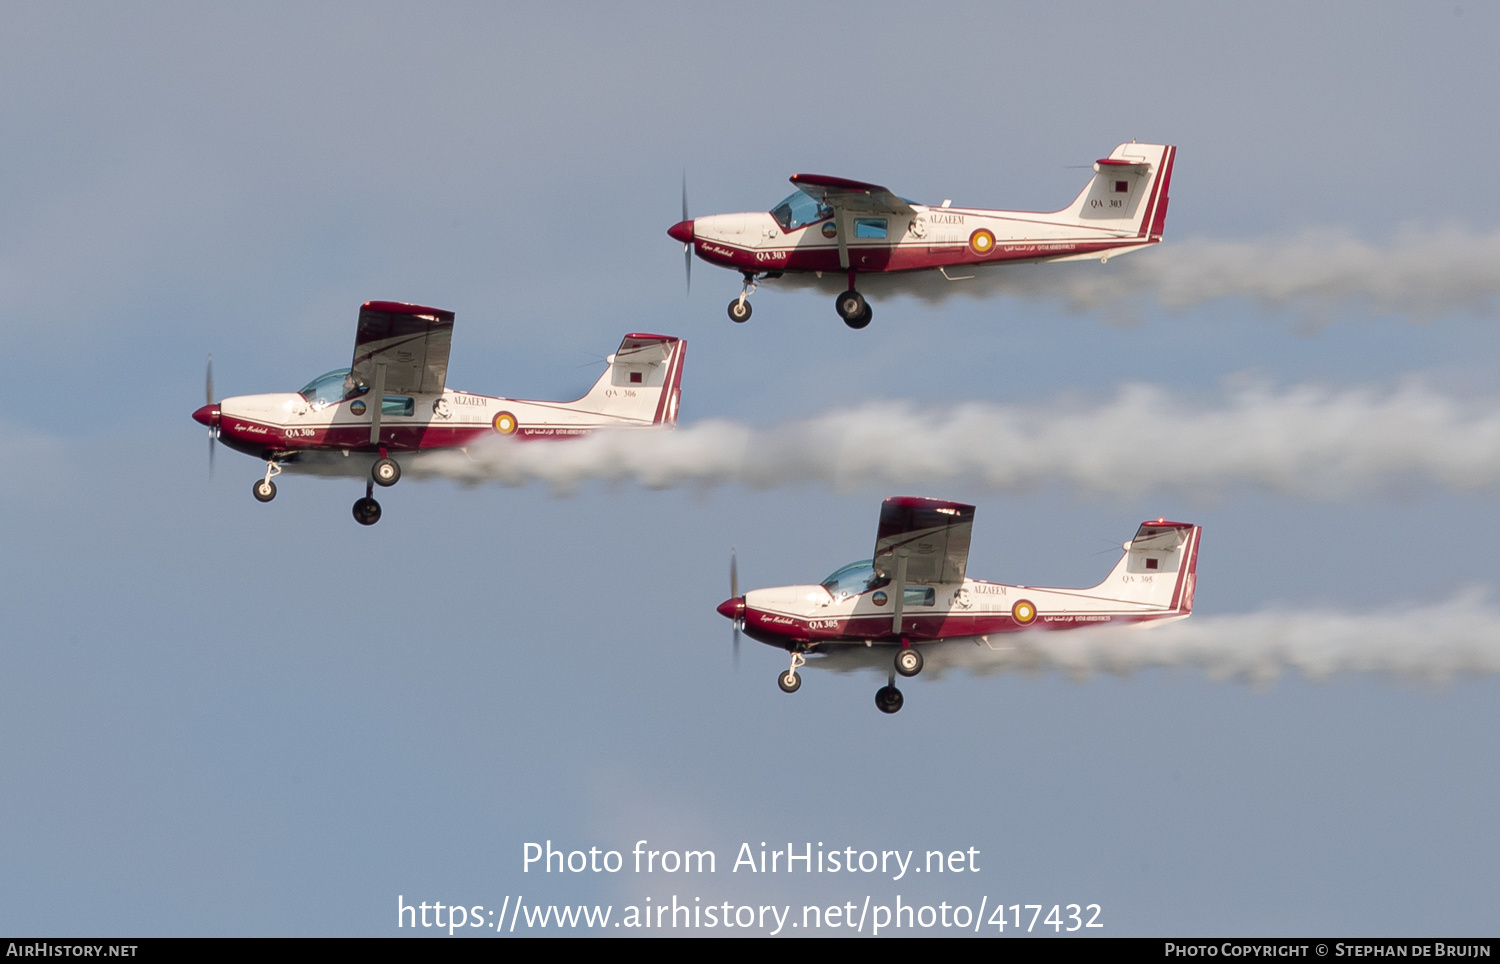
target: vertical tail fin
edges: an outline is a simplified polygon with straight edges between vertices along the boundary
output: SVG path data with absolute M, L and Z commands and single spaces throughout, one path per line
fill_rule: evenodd
M 1124 544 L 1125 554 L 1107 578 L 1093 592 L 1111 599 L 1184 615 L 1191 614 L 1196 585 L 1196 565 L 1202 528 L 1192 524 L 1157 520 L 1142 523 L 1133 539 Z
M 1168 202 L 1168 194 L 1176 148 L 1172 146 L 1129 143 L 1118 146 L 1110 155 L 1094 163 L 1095 176 L 1070 207 L 1056 213 L 1057 218 L 1088 227 L 1113 231 L 1125 236 L 1136 236 L 1148 242 L 1160 240 L 1163 234 Z
M 677 337 L 633 332 L 625 336 L 617 352 L 608 357 L 606 370 L 587 394 L 567 407 L 635 424 L 672 425 L 676 424 L 686 341 Z

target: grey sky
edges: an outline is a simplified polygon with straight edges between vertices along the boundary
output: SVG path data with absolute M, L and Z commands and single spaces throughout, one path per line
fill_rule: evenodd
M 714 417 L 761 428 L 890 401 L 1097 409 L 1138 383 L 1211 407 L 1245 383 L 1390 397 L 1411 381 L 1488 411 L 1500 341 L 1484 264 L 1464 275 L 1464 298 L 1425 277 L 1431 311 L 1328 295 L 1315 315 L 1231 284 L 1181 301 L 1139 296 L 1131 278 L 1193 279 L 1193 251 L 1311 259 L 1325 236 L 1451 270 L 1411 238 L 1474 239 L 1493 251 L 1500 208 L 1493 181 L 1496 9 L 1478 4 L 865 6 L 856 18 L 804 3 L 742 7 L 561 5 L 5 6 L 0 18 L 0 320 L 13 368 L 0 487 L 0 679 L 0 927 L 30 934 L 395 934 L 395 897 L 497 907 L 506 895 L 580 902 L 905 899 L 1103 904 L 1106 934 L 1474 934 L 1494 929 L 1499 680 L 1485 676 L 1419 685 L 1356 672 L 1249 687 L 1190 668 L 1075 681 L 1058 671 L 917 678 L 895 718 L 875 711 L 876 674 L 812 672 L 792 698 L 774 688 L 785 655 L 747 641 L 736 673 L 722 601 L 732 545 L 748 587 L 809 581 L 870 552 L 879 499 L 902 493 L 976 502 L 971 575 L 1028 584 L 1094 584 L 1140 520 L 1165 515 L 1204 525 L 1197 609 L 1206 626 L 1263 611 L 1406 612 L 1497 589 L 1494 496 L 1415 479 L 1304 498 L 1251 487 L 1081 497 L 1054 478 L 1001 496 L 972 483 L 666 491 L 588 482 L 573 495 L 409 478 L 384 496 L 385 519 L 366 530 L 349 518 L 358 483 L 287 474 L 272 506 L 250 498 L 259 463 L 221 448 L 211 484 L 195 409 L 210 350 L 221 395 L 291 389 L 348 360 L 358 303 L 373 297 L 434 304 L 458 312 L 450 385 L 484 393 L 561 398 L 582 390 L 626 330 L 686 336 L 683 424 Z M 821 292 L 763 286 L 747 326 L 724 317 L 739 279 L 700 262 L 684 296 L 680 247 L 667 238 L 685 169 L 694 214 L 769 208 L 799 170 L 872 180 L 919 201 L 1050 210 L 1074 197 L 1091 161 L 1130 137 L 1180 146 L 1165 245 L 1109 264 L 1040 266 L 1024 297 L 876 299 L 872 327 L 850 333 Z M 966 880 L 758 879 L 725 871 L 742 840 L 878 849 L 980 848 L 984 870 Z M 713 879 L 521 873 L 524 841 L 627 850 L 643 837 L 663 847 L 713 847 L 723 864 Z M 1132 297 L 1128 318 L 1112 310 L 1111 277 Z M 1103 297 L 1067 304 L 1074 281 Z

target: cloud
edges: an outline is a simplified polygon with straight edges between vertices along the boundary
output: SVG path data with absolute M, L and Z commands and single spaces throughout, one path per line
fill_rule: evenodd
M 1264 684 L 1291 670 L 1318 681 L 1349 674 L 1374 674 L 1410 681 L 1440 683 L 1458 677 L 1500 674 L 1500 610 L 1476 589 L 1442 603 L 1353 613 L 1324 609 L 1269 608 L 1258 613 L 1193 617 L 1164 625 L 1031 631 L 923 645 L 925 675 L 961 669 L 979 674 L 1059 671 L 1080 679 L 1099 674 L 1123 675 L 1149 668 L 1193 668 L 1214 679 Z M 859 647 L 811 658 L 808 665 L 846 672 L 866 668 L 888 671 L 892 650 Z
M 1002 295 L 1061 300 L 1074 311 L 1102 310 L 1129 315 L 1145 303 L 1179 311 L 1219 299 L 1239 298 L 1319 324 L 1340 310 L 1352 309 L 1424 322 L 1455 313 L 1483 314 L 1492 311 L 1500 291 L 1500 228 L 1483 234 L 1459 227 L 1432 228 L 1406 227 L 1382 244 L 1371 244 L 1337 229 L 1312 230 L 1288 237 L 1241 241 L 1202 239 L 1166 240 L 1158 247 L 1124 256 L 1109 263 L 999 266 L 949 271 L 951 275 L 972 274 L 971 280 L 950 281 L 937 271 L 861 276 L 858 285 L 873 298 L 908 296 L 932 303 L 960 297 L 987 298 Z M 832 295 L 846 287 L 843 275 L 830 273 L 819 279 L 811 275 L 790 275 L 767 284 L 818 288 Z
M 1026 405 L 967 404 L 926 409 L 907 402 L 871 403 L 781 425 L 757 426 L 726 420 L 704 420 L 671 430 L 611 430 L 568 441 L 520 443 L 501 438 L 409 461 L 410 475 L 516 486 L 541 481 L 563 494 L 590 480 L 636 483 L 649 488 L 746 486 L 759 489 L 817 483 L 838 491 L 907 489 L 957 483 L 995 493 L 1015 493 L 1062 485 L 1085 497 L 1131 497 L 1168 490 L 1196 497 L 1246 488 L 1280 495 L 1326 499 L 1427 485 L 1457 491 L 1500 491 L 1500 402 L 1459 400 L 1414 383 L 1393 390 L 1245 387 L 1206 403 L 1151 385 L 1127 385 L 1106 401 L 1090 405 L 1057 402 Z M 357 460 L 341 460 L 333 469 L 345 469 Z

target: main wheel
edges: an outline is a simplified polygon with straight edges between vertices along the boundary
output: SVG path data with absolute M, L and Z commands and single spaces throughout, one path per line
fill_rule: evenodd
M 796 692 L 800 687 L 801 683 L 800 676 L 790 669 L 782 673 L 778 678 L 778 685 L 783 692 L 790 693 Z
M 866 304 L 863 312 L 855 318 L 845 320 L 846 325 L 852 329 L 858 330 L 867 327 L 870 323 L 873 313 L 872 307 Z
M 752 311 L 750 301 L 737 298 L 730 302 L 727 311 L 731 320 L 737 323 L 742 323 L 746 321 L 751 317 Z
M 904 677 L 913 677 L 921 672 L 923 665 L 923 658 L 920 652 L 913 648 L 902 648 L 895 658 L 895 670 Z
M 855 327 L 854 322 L 864 315 L 868 306 L 862 295 L 852 288 L 839 295 L 836 301 L 836 309 L 840 317 L 848 324 Z
M 267 503 L 271 501 L 275 498 L 277 490 L 274 482 L 265 479 L 261 479 L 254 482 L 252 491 L 256 500 L 263 503 Z
M 383 487 L 388 487 L 396 484 L 402 474 L 399 465 L 395 460 L 388 458 L 381 458 L 374 463 L 372 470 L 372 476 L 374 481 Z
M 353 508 L 353 515 L 356 521 L 365 526 L 374 525 L 381 518 L 381 508 L 378 502 L 372 498 L 364 497 L 355 502 Z
M 902 694 L 896 687 L 888 685 L 878 690 L 875 697 L 877 707 L 882 713 L 893 714 L 900 710 L 904 702 Z

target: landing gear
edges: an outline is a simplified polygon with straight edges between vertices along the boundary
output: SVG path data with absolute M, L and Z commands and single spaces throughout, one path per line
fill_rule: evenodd
M 897 654 L 894 661 L 896 672 L 905 677 L 914 677 L 921 672 L 923 665 L 923 658 L 920 652 L 913 648 L 903 648 Z
M 252 489 L 253 494 L 257 501 L 267 504 L 275 498 L 277 490 L 275 484 L 271 480 L 282 472 L 280 465 L 273 460 L 268 460 L 266 473 L 263 479 L 255 482 Z
M 748 299 L 758 287 L 755 275 L 750 272 L 742 272 L 744 282 L 740 296 L 731 302 L 728 307 L 728 314 L 731 320 L 737 323 L 743 323 L 749 319 L 752 313 L 752 309 Z
M 374 463 L 372 470 L 372 477 L 374 482 L 384 487 L 392 486 L 399 480 L 401 473 L 399 464 L 394 460 L 388 457 L 382 457 Z
M 778 685 L 783 692 L 794 693 L 800 688 L 801 680 L 797 670 L 806 664 L 806 660 L 801 652 L 792 652 L 790 668 L 778 676 Z
M 381 518 L 381 508 L 378 502 L 370 497 L 364 497 L 355 502 L 353 508 L 353 515 L 356 521 L 365 526 L 374 525 Z
M 836 302 L 836 309 L 839 315 L 849 327 L 856 330 L 864 328 L 870 323 L 873 313 L 872 309 L 861 294 L 851 287 L 839 296 Z
M 356 521 L 362 525 L 370 526 L 378 522 L 381 516 L 381 508 L 378 502 L 372 497 L 373 489 L 373 481 L 367 483 L 365 496 L 354 503 L 352 511 Z
M 893 714 L 901 710 L 904 700 L 902 694 L 894 685 L 888 685 L 878 690 L 875 696 L 875 701 L 878 709 L 882 712 L 888 714 Z

